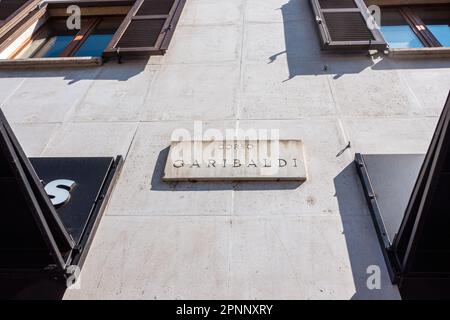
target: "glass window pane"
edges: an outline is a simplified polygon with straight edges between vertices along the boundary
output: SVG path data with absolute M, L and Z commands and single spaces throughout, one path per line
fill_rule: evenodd
M 37 39 L 33 40 L 31 44 L 28 45 L 20 52 L 13 58 L 17 59 L 22 59 L 34 57 L 36 53 L 37 52 L 44 46 L 48 39 L 44 38 L 40 38 L 42 39 Z
M 438 6 L 422 7 L 416 7 L 414 10 L 417 15 L 421 18 L 427 27 L 430 31 L 438 40 L 444 47 L 450 47 L 450 6 L 442 6 Z
M 44 56 L 45 57 L 58 57 L 72 40 L 74 36 L 67 35 L 65 36 L 57 36 L 53 37 L 48 41 L 53 41 L 53 45 L 52 45 Z
M 59 57 L 60 55 L 71 41 L 75 37 L 72 35 L 57 35 L 59 36 L 54 36 L 49 38 L 48 40 L 42 48 L 34 57 Z
M 428 28 L 438 40 L 441 44 L 442 46 L 449 47 L 450 45 L 450 26 L 448 25 L 427 25 Z
M 381 31 L 385 39 L 388 43 L 391 48 L 420 48 L 424 47 L 424 46 L 414 33 L 409 26 L 382 26 Z
M 421 48 L 425 46 L 422 43 L 405 20 L 398 10 L 394 8 L 383 8 L 381 14 L 381 32 L 391 48 Z
M 78 57 L 83 56 L 101 56 L 104 50 L 113 37 L 113 34 L 91 34 L 86 40 L 80 48 L 74 55 Z

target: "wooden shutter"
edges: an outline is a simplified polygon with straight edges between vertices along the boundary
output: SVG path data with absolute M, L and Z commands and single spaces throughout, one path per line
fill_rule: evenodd
M 0 3 L 0 21 L 5 20 L 15 12 L 23 5 L 27 2 L 29 1 L 27 0 L 1 0 Z
M 23 12 L 27 13 L 42 0 L 0 0 L 0 27 L 5 24 L 13 18 Z
M 164 54 L 167 49 L 182 10 L 186 0 L 137 0 L 112 39 L 104 53 L 105 56 L 109 56 L 118 55 L 122 56 L 131 55 L 141 55 Z
M 318 26 L 322 43 L 323 50 L 367 50 L 369 49 L 382 50 L 386 49 L 387 45 L 380 31 L 375 28 L 372 31 L 368 26 L 366 21 L 371 16 L 363 0 L 310 0 L 315 15 L 315 19 Z
M 42 0 L 0 0 L 0 38 L 3 36 L 19 21 L 28 15 L 38 4 Z

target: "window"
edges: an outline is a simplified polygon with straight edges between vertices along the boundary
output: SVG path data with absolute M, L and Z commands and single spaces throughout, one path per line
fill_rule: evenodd
M 443 47 L 450 47 L 450 7 L 439 6 L 441 7 L 429 7 L 421 8 L 419 7 L 415 9 L 416 14 L 420 17 L 426 26 Z
M 446 51 L 446 47 L 450 47 L 450 4 L 430 5 L 423 0 L 424 5 L 417 5 L 418 1 L 413 0 L 416 5 L 406 5 L 408 0 L 389 1 L 385 0 L 310 0 L 311 5 L 321 41 L 321 45 L 324 50 L 342 51 L 361 50 L 359 51 L 374 50 L 383 51 L 387 49 L 394 55 L 423 54 L 449 54 L 450 50 Z M 376 21 L 376 17 L 372 17 L 374 12 L 370 13 L 366 4 L 376 4 L 381 6 L 381 21 Z M 428 50 L 432 47 L 441 49 Z
M 7 31 L 0 23 L 0 60 L 43 58 L 75 57 L 101 57 L 105 58 L 138 55 L 165 54 L 182 10 L 186 0 L 72 0 L 53 0 L 39 4 L 36 0 L 29 1 L 23 0 L 26 6 L 21 6 L 23 19 L 16 21 Z M 69 15 L 66 11 L 68 6 L 77 4 L 81 9 L 81 30 L 69 30 L 66 23 Z M 9 2 L 13 0 L 1 0 L 0 9 L 3 1 Z
M 431 7 L 417 6 L 413 7 L 407 6 L 392 8 L 382 8 L 381 15 L 381 31 L 391 49 L 404 48 L 446 47 L 450 47 L 450 7 L 446 6 L 437 6 Z
M 398 10 L 394 9 L 387 9 L 382 11 L 381 19 L 381 31 L 385 39 L 391 48 L 418 48 L 425 47 L 416 35 L 413 30 L 410 26 L 402 16 Z
M 9 58 L 15 59 L 34 58 L 66 57 L 73 56 L 77 57 L 84 56 L 101 56 L 104 50 L 112 38 L 115 32 L 125 16 L 107 17 L 100 17 L 95 16 L 81 19 L 81 30 L 69 30 L 66 25 L 66 20 L 63 18 L 52 18 L 42 25 L 37 31 L 33 33 L 32 37 L 15 51 Z

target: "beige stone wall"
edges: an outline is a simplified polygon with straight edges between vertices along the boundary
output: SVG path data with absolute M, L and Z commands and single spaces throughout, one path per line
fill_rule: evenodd
M 382 6 L 387 5 L 406 5 L 427 4 L 433 4 L 450 3 L 450 0 L 365 0 L 366 5 L 370 5 L 374 4 Z

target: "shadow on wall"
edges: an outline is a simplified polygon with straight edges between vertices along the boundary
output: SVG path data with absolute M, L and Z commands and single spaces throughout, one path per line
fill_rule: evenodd
M 110 80 L 125 81 L 143 72 L 148 63 L 148 59 L 125 60 L 120 64 L 116 61 L 110 61 L 101 66 L 95 67 L 82 67 L 78 68 L 74 67 L 60 68 L 44 68 L 8 69 L 0 69 L 0 79 L 17 78 L 51 78 L 49 77 L 61 78 L 68 81 L 68 85 L 84 80 Z
M 410 69 L 449 68 L 450 62 L 449 58 L 390 58 L 382 53 L 355 52 L 353 53 L 348 52 L 336 53 L 322 51 L 320 47 L 319 34 L 310 4 L 310 0 L 285 0 L 287 1 L 280 9 L 282 13 L 285 43 L 285 50 L 274 54 L 268 57 L 268 64 L 274 63 L 277 59 L 287 59 L 289 74 L 287 81 L 297 76 L 328 74 L 338 78 L 346 74 L 356 74 L 368 68 L 375 70 Z
M 169 147 L 167 147 L 159 153 L 152 176 L 151 183 L 151 190 L 160 191 L 207 191 L 230 190 L 240 191 L 255 190 L 291 190 L 299 188 L 303 182 L 299 181 L 224 181 L 206 182 L 208 181 L 188 182 L 164 182 L 162 178 L 164 174 L 164 170 L 169 151 Z
M 391 283 L 384 259 L 372 221 L 367 207 L 362 189 L 354 163 L 352 161 L 348 166 L 341 171 L 334 179 L 334 184 L 343 228 L 355 289 L 355 293 L 351 299 L 400 299 L 397 288 Z M 369 269 L 372 265 L 380 268 L 380 289 L 369 289 L 367 284 L 368 278 L 374 273 Z

